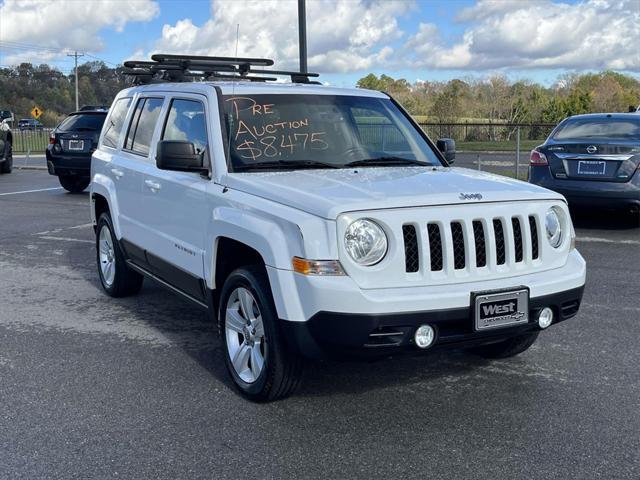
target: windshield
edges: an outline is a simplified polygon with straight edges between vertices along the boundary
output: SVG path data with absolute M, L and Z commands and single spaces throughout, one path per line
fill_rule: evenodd
M 558 140 L 588 138 L 602 138 L 626 140 L 640 140 L 640 118 L 628 118 L 623 119 L 619 118 L 601 118 L 599 119 L 582 119 L 568 120 L 565 124 L 561 125 L 557 132 L 554 134 L 553 139 Z
M 224 96 L 225 117 L 229 134 L 231 163 L 234 171 L 248 171 L 262 168 L 277 169 L 313 168 L 341 168 L 352 166 L 413 164 L 431 166 L 442 164 L 433 150 L 402 112 L 388 99 L 354 96 L 267 94 L 246 96 Z
M 90 114 L 72 115 L 68 117 L 58 126 L 57 130 L 61 132 L 74 131 L 101 131 L 103 125 L 106 117 L 106 113 L 104 114 Z

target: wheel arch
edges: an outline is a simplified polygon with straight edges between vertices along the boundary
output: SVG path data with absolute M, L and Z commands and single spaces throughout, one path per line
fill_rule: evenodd
M 105 211 L 110 214 L 115 234 L 118 239 L 122 238 L 119 222 L 119 210 L 113 194 L 114 188 L 113 181 L 109 178 L 103 175 L 97 174 L 93 176 L 90 187 L 90 212 L 92 224 L 96 227 L 99 216 Z

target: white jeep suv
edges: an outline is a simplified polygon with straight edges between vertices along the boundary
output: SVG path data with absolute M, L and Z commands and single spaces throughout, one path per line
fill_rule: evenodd
M 376 354 L 467 347 L 488 358 L 513 356 L 531 347 L 540 331 L 577 314 L 585 281 L 585 262 L 575 248 L 573 227 L 565 199 L 552 191 L 505 177 L 450 166 L 455 151 L 451 140 L 432 142 L 393 99 L 381 92 L 320 86 L 303 77 L 289 84 L 250 80 L 240 64 L 241 80 L 189 82 L 152 82 L 121 91 L 113 103 L 91 163 L 91 212 L 96 231 L 98 273 L 106 293 L 115 297 L 138 293 L 145 275 L 209 312 L 217 320 L 228 369 L 236 386 L 250 400 L 277 400 L 293 391 L 302 374 L 302 358 L 361 353 Z

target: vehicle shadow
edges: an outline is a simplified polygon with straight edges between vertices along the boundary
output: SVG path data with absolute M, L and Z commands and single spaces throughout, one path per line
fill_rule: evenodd
M 419 382 L 424 389 L 424 382 L 439 381 L 447 377 L 457 377 L 489 364 L 486 360 L 461 350 L 444 352 L 404 354 L 373 359 L 351 359 L 336 361 L 306 360 L 304 376 L 295 397 L 309 397 L 330 396 L 338 393 L 361 394 L 391 386 L 410 389 Z M 124 314 L 123 322 L 129 319 L 135 324 L 141 324 L 156 331 L 170 345 L 179 347 L 211 375 L 213 379 L 233 390 L 234 386 L 227 373 L 221 341 L 218 336 L 216 321 L 206 312 L 186 302 L 146 279 L 140 295 L 123 299 L 104 299 L 111 302 L 117 301 Z M 92 272 L 86 271 L 97 290 L 101 289 L 98 279 Z
M 570 211 L 575 228 L 606 230 L 632 230 L 640 228 L 640 213 L 631 213 L 627 211 L 618 211 L 598 210 L 583 208 L 571 207 Z

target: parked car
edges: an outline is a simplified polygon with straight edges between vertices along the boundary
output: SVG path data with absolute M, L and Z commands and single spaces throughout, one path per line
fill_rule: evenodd
M 96 148 L 101 130 L 108 112 L 100 110 L 101 111 L 85 111 L 70 113 L 51 133 L 49 143 L 46 150 L 47 167 L 50 174 L 57 176 L 61 185 L 69 192 L 76 193 L 84 191 L 89 184 L 90 176 L 91 155 Z
M 617 113 L 613 114 L 592 114 L 572 116 L 562 121 L 552 132 L 544 144 L 534 149 L 530 157 L 529 182 L 555 191 L 564 195 L 570 205 L 581 207 L 601 207 L 613 209 L 627 209 L 637 216 L 640 211 L 640 116 L 634 113 Z
M 41 130 L 43 127 L 42 123 L 37 120 L 33 119 L 21 119 L 18 123 L 18 129 L 22 131 L 29 130 Z
M 302 356 L 321 357 L 361 354 L 386 356 L 393 353 L 467 347 L 487 358 L 506 358 L 528 350 L 542 331 L 577 314 L 585 281 L 585 262 L 575 247 L 575 236 L 565 199 L 555 192 L 513 179 L 450 166 L 456 150 L 451 139 L 434 144 L 395 100 L 383 92 L 313 85 L 306 74 L 292 73 L 293 84 L 248 81 L 228 73 L 235 66 L 244 76 L 252 65 L 272 65 L 264 60 L 204 58 L 154 55 L 158 65 L 126 63 L 142 83 L 166 72 L 174 79 L 181 77 L 180 69 L 193 69 L 203 75 L 233 77 L 234 81 L 149 83 L 120 91 L 113 104 L 92 160 L 90 206 L 96 234 L 97 272 L 104 291 L 114 297 L 136 294 L 145 276 L 207 311 L 218 323 L 226 366 L 238 391 L 254 401 L 274 400 L 293 392 L 302 374 Z
M 93 105 L 85 105 L 80 108 L 80 111 L 91 111 L 98 110 L 107 111 L 110 107 L 106 105 L 101 105 L 97 106 Z
M 0 174 L 11 173 L 13 164 L 12 153 L 13 136 L 9 124 L 9 117 L 6 117 L 0 121 Z

